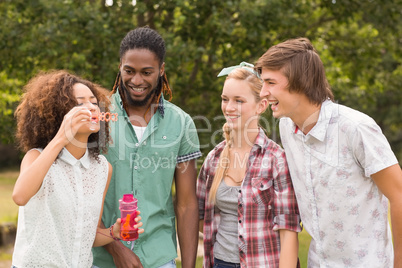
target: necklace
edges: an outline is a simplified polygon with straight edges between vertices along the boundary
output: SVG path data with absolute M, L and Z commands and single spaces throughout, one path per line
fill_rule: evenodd
M 239 184 L 243 181 L 243 178 L 242 178 L 239 180 L 235 180 L 233 177 L 228 174 L 226 174 L 226 176 L 236 183 Z

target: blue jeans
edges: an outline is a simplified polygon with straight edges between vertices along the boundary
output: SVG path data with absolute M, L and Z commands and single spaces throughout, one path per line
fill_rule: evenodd
M 232 263 L 228 262 L 215 258 L 214 259 L 214 263 L 213 267 L 216 268 L 241 268 L 240 263 Z
M 176 262 L 174 259 L 165 264 L 157 268 L 176 268 Z M 100 267 L 94 266 L 91 267 L 94 268 L 98 268 Z

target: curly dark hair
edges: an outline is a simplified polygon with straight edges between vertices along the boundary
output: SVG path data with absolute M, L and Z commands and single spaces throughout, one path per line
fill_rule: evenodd
M 107 90 L 96 84 L 72 74 L 64 70 L 52 70 L 54 71 L 41 72 L 30 80 L 24 88 L 24 93 L 20 102 L 15 112 L 15 116 L 17 120 L 17 125 L 16 136 L 19 147 L 24 153 L 33 148 L 45 148 L 54 137 L 58 131 L 65 116 L 78 103 L 74 95 L 73 84 L 81 83 L 87 86 L 92 92 L 98 101 L 101 112 L 109 112 L 109 107 L 110 103 Z M 97 159 L 101 152 L 107 152 L 107 146 L 109 142 L 109 127 L 108 122 L 101 122 L 101 131 L 91 134 L 88 139 L 88 145 L 89 153 Z

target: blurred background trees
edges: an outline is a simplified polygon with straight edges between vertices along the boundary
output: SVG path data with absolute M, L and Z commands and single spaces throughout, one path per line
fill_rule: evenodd
M 338 102 L 359 110 L 373 117 L 382 128 L 399 160 L 402 159 L 402 96 L 399 91 L 402 84 L 402 0 L 207 0 L 139 0 L 135 1 L 89 0 L 1 0 L 0 5 L 0 15 L 2 19 L 0 26 L 0 138 L 1 144 L 13 144 L 14 125 L 13 112 L 21 95 L 23 86 L 29 79 L 41 70 L 66 69 L 111 89 L 118 70 L 120 41 L 128 31 L 138 26 L 148 25 L 158 31 L 165 39 L 167 46 L 166 72 L 173 91 L 173 101 L 192 116 L 197 126 L 204 155 L 221 139 L 220 129 L 224 121 L 220 109 L 220 94 L 224 79 L 215 77 L 223 67 L 236 65 L 243 61 L 254 62 L 271 46 L 287 39 L 303 36 L 311 40 L 320 54 L 326 68 L 328 78 Z M 267 112 L 262 123 L 273 139 L 279 140 L 277 132 L 277 121 Z

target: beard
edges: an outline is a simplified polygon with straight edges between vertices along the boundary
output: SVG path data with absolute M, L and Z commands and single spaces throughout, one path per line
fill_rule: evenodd
M 157 85 L 157 86 L 150 91 L 145 97 L 145 98 L 141 100 L 137 100 L 133 99 L 129 93 L 129 89 L 126 88 L 121 78 L 120 82 L 125 98 L 130 106 L 142 107 L 147 105 L 150 99 L 154 97 L 160 90 L 160 78 Z

